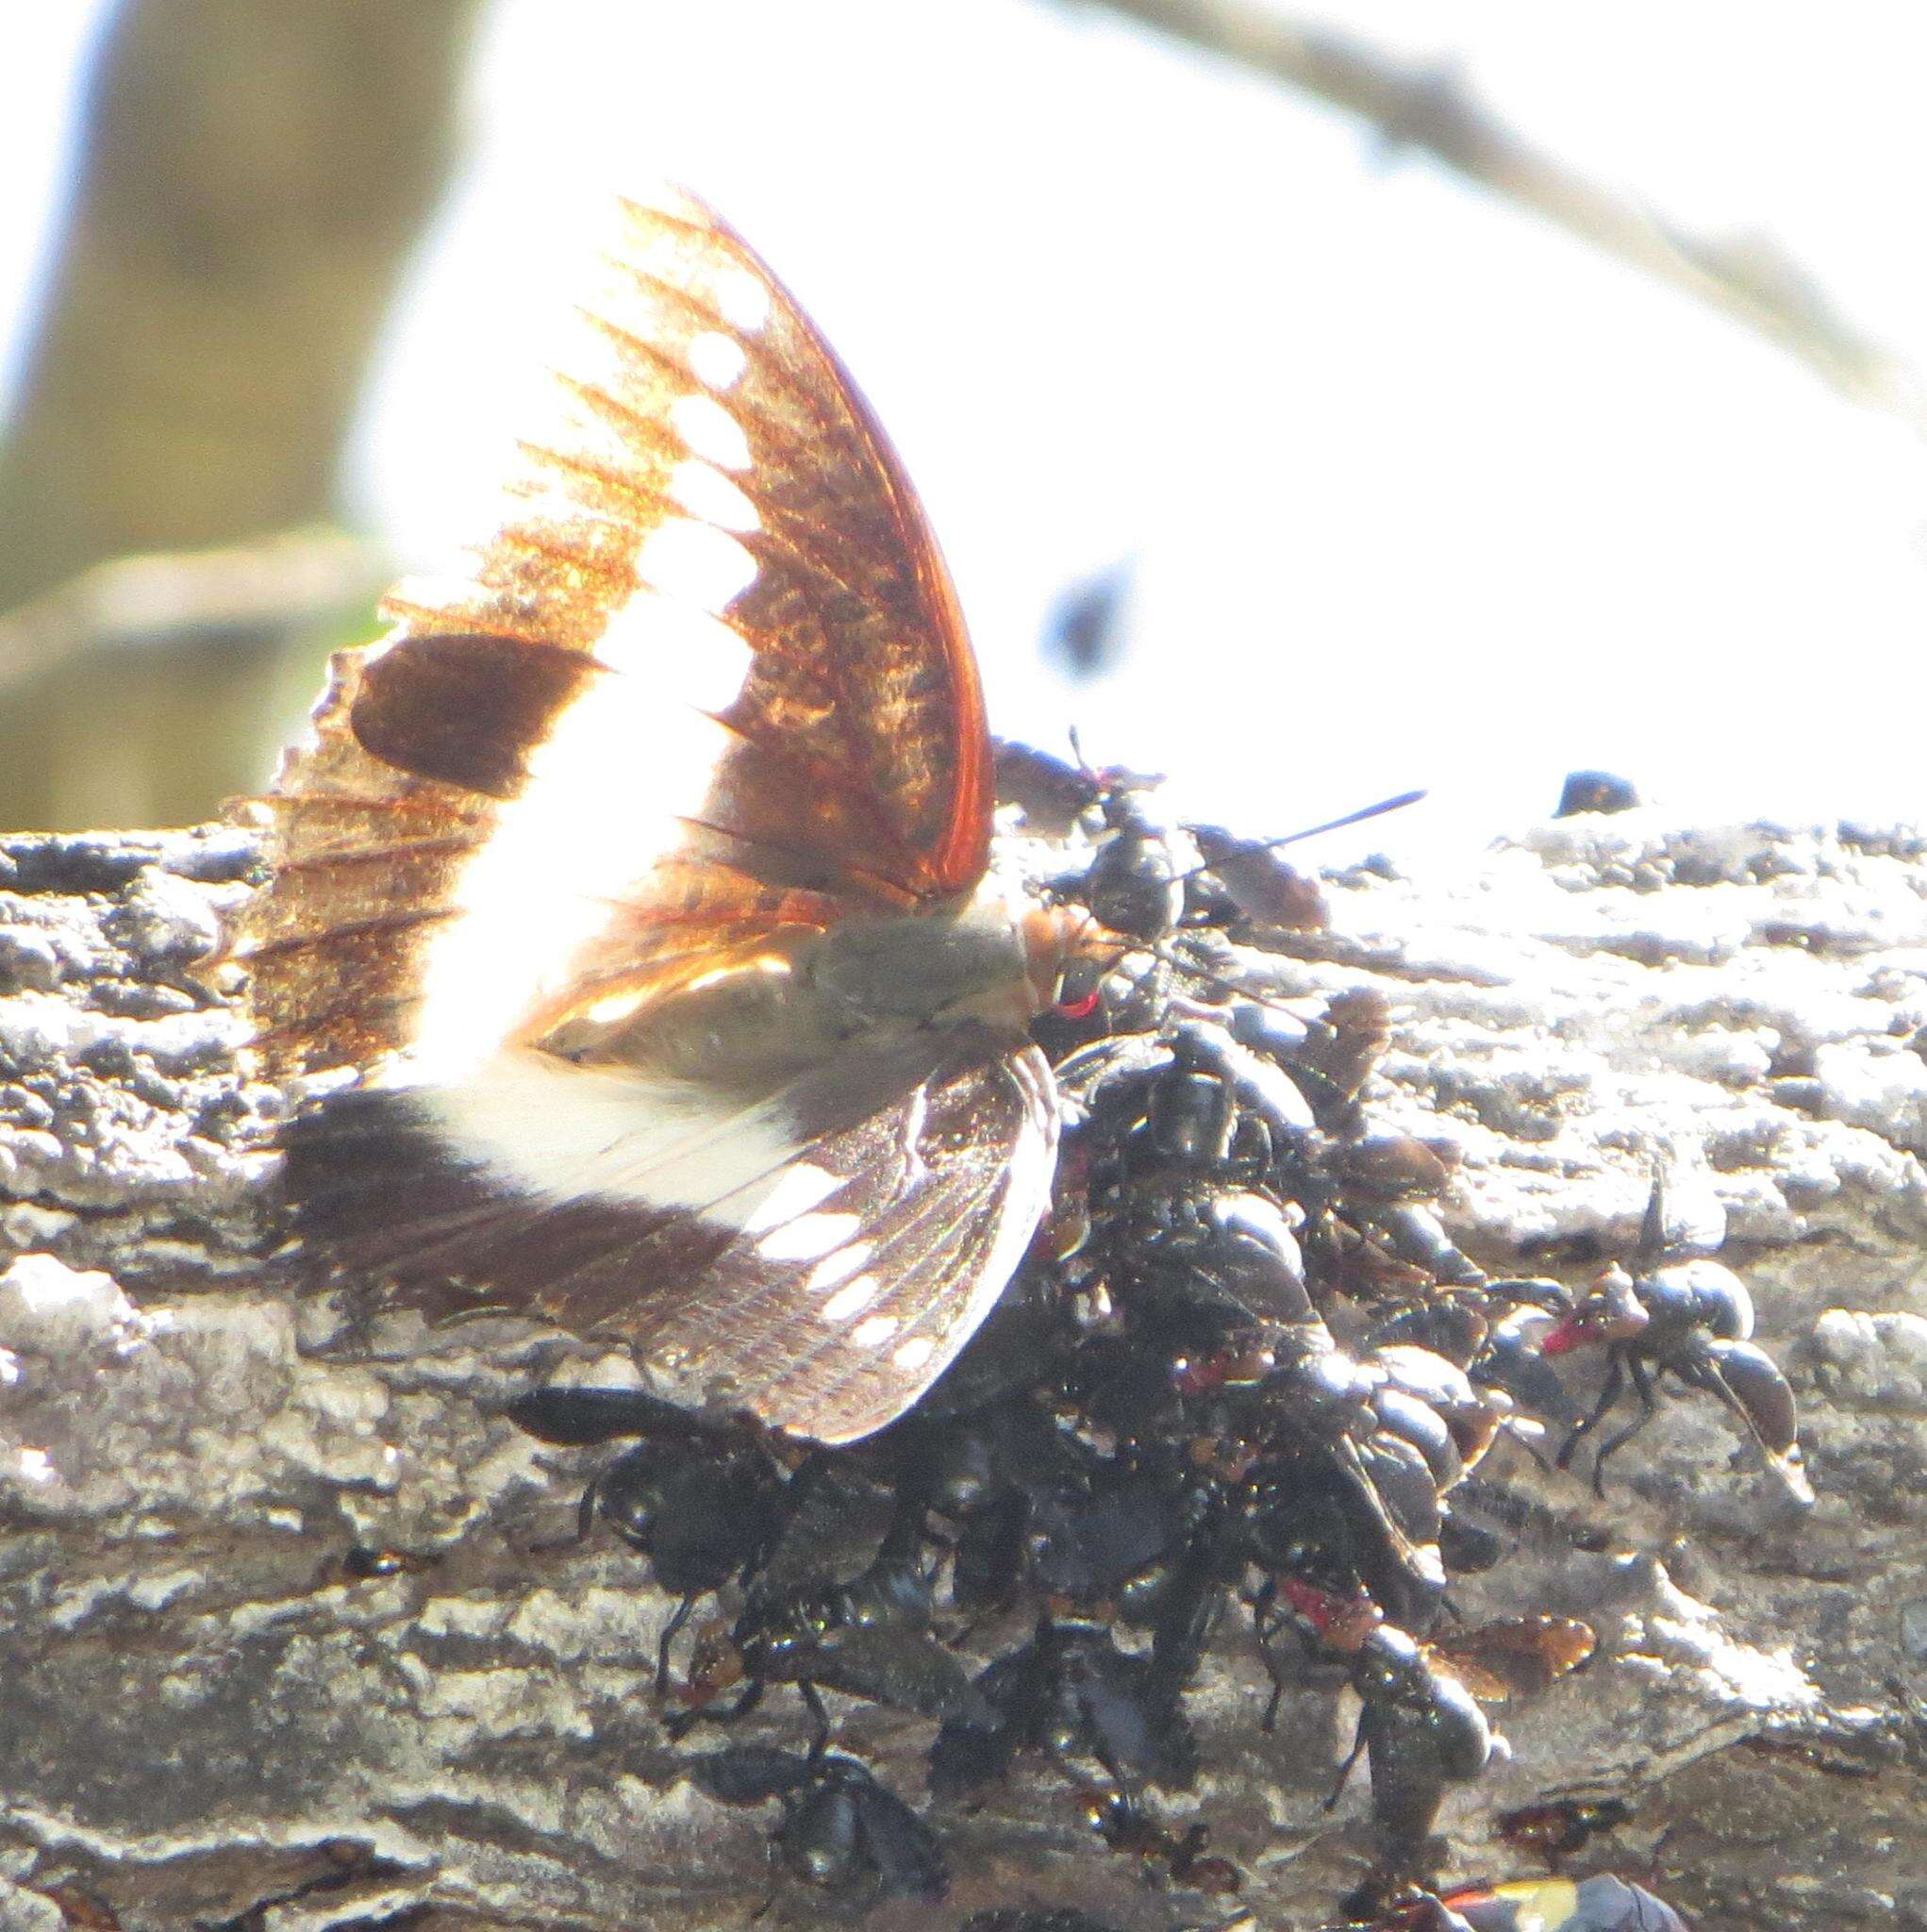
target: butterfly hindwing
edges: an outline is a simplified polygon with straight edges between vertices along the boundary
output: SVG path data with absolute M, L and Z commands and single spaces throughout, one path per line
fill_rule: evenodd
M 696 1338 L 688 1371 L 723 1375 L 731 1394 L 769 1423 L 834 1442 L 865 1436 L 903 1412 L 939 1375 L 979 1325 L 1018 1264 L 1049 1201 L 1057 1133 L 1055 1094 L 1048 1066 L 1033 1047 L 994 1058 L 951 1062 L 853 1130 L 818 1141 L 806 1156 L 809 1166 L 854 1177 L 814 1208 L 726 1248 L 684 1320 Z M 727 1307 L 714 1306 L 726 1284 Z
M 300 1122 L 289 1146 L 302 1234 L 358 1284 L 354 1298 L 364 1312 L 403 1306 L 437 1318 L 495 1310 L 540 1315 L 575 1333 L 624 1341 L 649 1360 L 663 1388 L 694 1406 L 746 1407 L 768 1423 L 834 1441 L 862 1436 L 898 1415 L 949 1364 L 1008 1279 L 1048 1200 L 1057 1133 L 1056 1090 L 1034 1047 L 1003 1053 L 986 1039 L 959 1044 L 926 1036 L 908 1079 L 901 1052 L 872 1071 L 890 1087 L 888 1100 L 807 1129 L 704 1213 L 590 1193 L 538 1196 L 451 1161 L 424 1126 L 419 1094 L 355 1093 Z

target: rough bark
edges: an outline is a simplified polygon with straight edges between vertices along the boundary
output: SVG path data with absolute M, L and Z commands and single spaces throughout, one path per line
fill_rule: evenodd
M 280 1103 L 241 1077 L 232 989 L 200 960 L 247 881 L 246 841 L 219 832 L 0 842 L 0 1927 L 706 1926 L 743 1924 L 771 1893 L 764 1816 L 713 1806 L 680 1777 L 649 1690 L 664 1602 L 610 1538 L 556 1552 L 594 1455 L 540 1448 L 499 1414 L 560 1343 L 457 1331 L 408 1349 L 309 1353 L 328 1318 L 283 1294 L 257 1263 L 273 1162 L 258 1141 Z M 1503 1566 L 1465 1589 L 1468 1614 L 1564 1608 L 1599 1625 L 1595 1665 L 1502 1718 L 1515 1757 L 1447 1805 L 1454 1873 L 1503 1875 L 1531 1864 L 1490 1836 L 1497 1811 L 1552 1792 L 1631 1796 L 1636 1820 L 1578 1861 L 1650 1884 L 1713 1930 L 1927 1924 L 1919 1691 L 1927 1690 L 1927 841 L 1891 834 L 1670 829 L 1637 814 L 1569 821 L 1503 843 L 1454 874 L 1364 868 L 1332 883 L 1334 931 L 1317 951 L 1252 964 L 1284 994 L 1374 983 L 1398 1002 L 1399 1031 L 1372 1102 L 1383 1118 L 1456 1141 L 1465 1156 L 1448 1223 L 1486 1266 L 1527 1273 L 1632 1244 L 1655 1149 L 1708 1161 L 1768 1341 L 1798 1387 L 1817 1506 L 1790 1506 L 1710 1401 L 1674 1396 L 1621 1459 L 1606 1503 L 1512 1449 L 1495 1479 L 1551 1507 Z M 1274 1737 L 1259 1731 L 1263 1681 L 1244 1631 L 1227 1619 L 1198 1705 L 1204 1770 L 1193 1802 L 1245 1878 L 1240 1901 L 1148 1887 L 1137 1861 L 1095 1845 L 1063 1780 L 1029 1764 L 976 1813 L 938 1814 L 955 1878 L 944 1907 L 881 1907 L 869 1923 L 954 1925 L 987 1904 L 1075 1904 L 1122 1927 L 1321 1924 L 1358 1871 L 1363 1787 L 1321 1809 L 1349 1719 L 1328 1689 L 1290 1696 Z M 915 1798 L 929 1725 L 835 1699 L 839 1739 Z M 777 1690 L 740 1735 L 795 1743 L 805 1732 L 792 1694 Z M 341 1559 L 356 1543 L 407 1553 L 397 1574 L 354 1581 Z M 1611 1547 L 1588 1555 L 1549 1524 L 1603 1526 Z M 815 1903 L 785 1889 L 777 1911 L 807 1923 Z

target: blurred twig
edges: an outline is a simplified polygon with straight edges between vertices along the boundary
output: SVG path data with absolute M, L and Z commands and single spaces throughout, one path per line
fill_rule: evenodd
M 125 0 L 110 10 L 82 100 L 82 150 L 48 288 L 25 356 L 19 400 L 0 450 L 0 608 L 14 608 L 115 557 L 225 544 L 341 515 L 337 485 L 342 438 L 381 320 L 420 226 L 439 196 L 457 147 L 456 108 L 476 0 Z
M 1665 221 L 1619 190 L 1588 177 L 1559 158 L 1529 144 L 1475 97 L 1454 74 L 1430 63 L 1402 60 L 1347 35 L 1305 24 L 1254 0 L 1087 0 L 1292 85 L 1370 121 L 1393 146 L 1421 148 L 1459 173 L 1556 224 L 1570 233 L 1742 324 L 1798 358 L 1836 391 L 1857 402 L 1893 412 L 1927 434 L 1927 394 L 1916 367 L 1890 347 L 1866 335 L 1833 307 L 1812 275 L 1764 237 L 1697 235 Z
M 215 549 L 142 555 L 103 563 L 0 618 L 0 823 L 85 827 L 141 822 L 186 824 L 208 816 L 224 794 L 256 788 L 267 774 L 269 749 L 294 729 L 327 650 L 365 630 L 371 606 L 391 567 L 384 547 L 324 525 Z
M 68 828 L 203 819 L 227 791 L 258 782 L 286 708 L 278 683 L 351 623 L 333 605 L 345 587 L 368 595 L 343 538 L 275 535 L 345 521 L 338 483 L 345 428 L 390 297 L 456 154 L 458 92 L 477 0 L 119 0 L 87 72 L 82 152 L 48 290 L 33 325 L 16 412 L 0 441 L 0 825 Z
M 108 653 L 143 648 L 164 653 L 183 637 L 297 629 L 371 603 L 384 586 L 390 568 L 386 550 L 367 540 L 324 527 L 280 534 L 255 543 L 191 552 L 135 556 L 104 563 L 14 611 L 0 613 L 0 692 L 26 677 L 49 674 L 82 653 Z

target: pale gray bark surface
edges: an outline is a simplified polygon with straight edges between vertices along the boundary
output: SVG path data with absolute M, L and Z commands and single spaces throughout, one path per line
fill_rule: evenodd
M 325 1311 L 298 1307 L 255 1264 L 272 1161 L 257 1142 L 278 1100 L 242 1082 L 222 971 L 196 964 L 246 885 L 246 841 L 224 832 L 0 841 L 0 1927 L 716 1926 L 743 1924 L 770 1894 L 764 1814 L 716 1807 L 680 1779 L 649 1690 L 663 1600 L 611 1538 L 555 1554 L 596 1453 L 544 1450 L 499 1416 L 559 1344 L 472 1331 L 319 1357 Z M 1542 1528 L 1461 1596 L 1469 1615 L 1564 1609 L 1599 1625 L 1601 1659 L 1501 1721 L 1514 1761 L 1448 1803 L 1456 1874 L 1531 1870 L 1487 1833 L 1495 1811 L 1553 1792 L 1635 1796 L 1636 1821 L 1580 1861 L 1643 1880 L 1714 1928 L 1927 1925 L 1921 1728 L 1910 1699 L 1927 1677 L 1927 845 L 1910 836 L 1667 828 L 1646 813 L 1563 822 L 1422 878 L 1362 870 L 1333 885 L 1334 935 L 1321 960 L 1280 957 L 1261 970 L 1288 994 L 1372 982 L 1398 1003 L 1399 1036 L 1372 1101 L 1382 1118 L 1458 1141 L 1465 1160 L 1447 1220 L 1485 1266 L 1533 1274 L 1580 1244 L 1631 1245 L 1655 1151 L 1708 1162 L 1766 1340 L 1799 1389 L 1817 1507 L 1790 1506 L 1710 1400 L 1676 1397 L 1620 1460 L 1607 1504 L 1506 1448 L 1493 1476 L 1612 1535 L 1610 1553 L 1586 1555 Z M 935 1811 L 955 1877 L 943 1907 L 882 1908 L 867 1924 L 955 1926 L 986 1904 L 1075 1904 L 1123 1927 L 1317 1925 L 1356 1875 L 1362 1778 L 1330 1819 L 1320 1808 L 1350 1722 L 1345 1700 L 1308 1687 L 1262 1736 L 1262 1677 L 1241 1620 L 1227 1618 L 1196 1704 L 1205 1770 L 1192 1809 L 1246 1875 L 1240 1901 L 1147 1888 L 1134 1861 L 1094 1844 L 1061 1777 L 1030 1764 L 974 1814 Z M 834 1699 L 840 1739 L 919 1803 L 929 1724 Z M 793 1693 L 777 1688 L 739 1737 L 795 1742 L 805 1735 Z M 358 1541 L 421 1559 L 385 1580 L 350 1581 L 341 1559 Z M 786 1890 L 776 1910 L 807 1922 L 813 1903 Z

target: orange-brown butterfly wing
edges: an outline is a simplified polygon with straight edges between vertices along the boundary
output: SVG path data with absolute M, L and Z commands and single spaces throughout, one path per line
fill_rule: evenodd
M 496 531 L 453 579 L 404 584 L 387 607 L 397 626 L 380 647 L 339 657 L 309 742 L 288 756 L 264 813 L 274 874 L 244 933 L 263 1046 L 282 1067 L 359 1064 L 414 1040 L 428 950 L 485 895 L 519 930 L 477 936 L 473 951 L 504 982 L 484 1023 L 505 1029 L 560 985 L 638 974 L 791 925 L 819 926 L 851 910 L 914 910 L 965 891 L 986 868 L 991 763 L 978 679 L 947 572 L 902 468 L 848 375 L 783 286 L 736 234 L 694 199 L 668 192 L 623 207 L 618 236 L 557 378 L 556 420 L 524 446 Z

